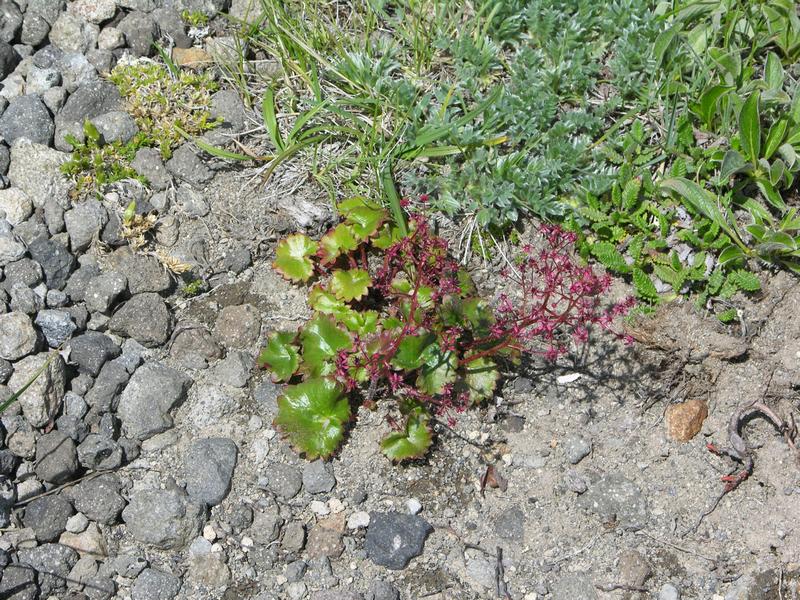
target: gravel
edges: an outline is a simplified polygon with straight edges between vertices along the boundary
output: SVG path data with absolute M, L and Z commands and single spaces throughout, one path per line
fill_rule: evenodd
M 96 477 L 83 481 L 71 489 L 70 492 L 75 508 L 93 521 L 107 525 L 114 524 L 127 504 L 121 494 L 121 483 L 118 476 L 112 473 L 105 473 Z
M 24 137 L 35 143 L 49 145 L 53 139 L 55 128 L 52 117 L 39 96 L 32 95 L 12 97 L 7 108 L 0 117 L 0 133 L 8 144 L 12 144 L 16 139 Z M 2 68 L 2 48 L 0 48 L 0 68 Z
M 65 391 L 66 381 L 66 371 L 65 364 L 60 354 L 41 353 L 23 358 L 14 365 L 14 372 L 7 385 L 13 390 L 18 391 L 30 382 L 27 388 L 21 392 L 18 401 L 26 418 L 33 427 L 43 427 L 55 415 Z M 41 370 L 39 375 L 33 378 Z M 49 364 L 45 366 L 49 359 Z
M 590 484 L 588 491 L 578 497 L 578 505 L 590 512 L 595 514 L 606 522 L 616 520 L 624 528 L 630 530 L 642 529 L 647 523 L 648 517 L 647 502 L 640 489 L 636 484 L 620 474 L 611 473 Z
M 147 347 L 154 347 L 162 345 L 168 340 L 172 330 L 170 313 L 163 299 L 156 293 L 149 292 L 132 296 L 113 316 L 108 324 L 109 331 L 123 336 L 132 338 Z
M 0 315 L 0 357 L 7 360 L 14 361 L 29 355 L 35 351 L 38 338 L 37 333 L 29 316 L 19 312 L 12 312 Z
M 131 596 L 132 600 L 172 600 L 176 597 L 181 586 L 181 580 L 176 576 L 166 572 L 151 568 L 146 568 L 139 575 L 133 585 L 131 591 Z
M 312 494 L 320 494 L 332 491 L 336 484 L 336 480 L 330 465 L 321 460 L 316 460 L 305 465 L 303 471 L 302 477 L 303 487 L 306 492 Z
M 46 482 L 58 484 L 68 481 L 78 470 L 78 460 L 75 442 L 61 431 L 52 431 L 39 438 L 36 445 L 36 465 L 35 470 L 37 477 Z
M 98 332 L 89 331 L 70 340 L 68 347 L 71 362 L 77 365 L 79 370 L 94 377 L 98 375 L 102 367 L 107 361 L 117 357 L 121 354 L 121 347 L 105 334 Z

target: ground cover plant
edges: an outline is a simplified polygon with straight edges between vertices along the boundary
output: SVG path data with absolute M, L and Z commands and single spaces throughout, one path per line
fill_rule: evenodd
M 576 236 L 550 224 L 542 228 L 542 250 L 526 246 L 520 258 L 504 274 L 510 292 L 518 292 L 515 298 L 502 294 L 496 307 L 481 299 L 467 272 L 449 255 L 447 242 L 435 234 L 424 216 L 414 214 L 408 223 L 388 221 L 388 211 L 363 198 L 351 198 L 337 205 L 343 220 L 317 242 L 298 232 L 279 242 L 274 266 L 285 278 L 298 283 L 314 282 L 308 293 L 308 302 L 315 314 L 297 331 L 273 332 L 258 361 L 271 370 L 276 380 L 290 383 L 279 400 L 275 425 L 286 434 L 293 446 L 311 459 L 331 455 L 341 442 L 356 407 L 391 402 L 390 420 L 394 429 L 380 442 L 384 454 L 395 461 L 423 456 L 432 442 L 430 419 L 454 411 L 459 412 L 493 397 L 504 363 L 515 362 L 522 353 L 538 353 L 554 360 L 573 344 L 586 344 L 592 328 L 611 329 L 614 319 L 629 311 L 631 300 L 608 306 L 606 297 L 611 277 L 598 275 L 589 267 L 579 265 L 569 253 Z

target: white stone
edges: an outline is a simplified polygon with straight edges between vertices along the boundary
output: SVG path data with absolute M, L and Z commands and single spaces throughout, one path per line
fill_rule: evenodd
M 410 514 L 415 515 L 419 513 L 422 509 L 422 506 L 419 500 L 415 498 L 411 498 L 406 501 L 406 507 Z
M 332 513 L 337 514 L 343 511 L 345 507 L 343 503 L 337 498 L 332 498 L 328 501 L 328 505 Z
M 33 212 L 33 203 L 24 191 L 16 187 L 10 187 L 4 190 L 0 190 L 0 207 L 6 214 L 6 219 L 10 224 L 15 226 L 26 220 Z
M 362 511 L 356 511 L 349 516 L 347 520 L 347 525 L 348 529 L 356 529 L 365 528 L 369 526 L 370 522 L 370 516 L 368 512 Z
M 73 533 L 80 533 L 86 530 L 89 523 L 88 519 L 84 514 L 79 512 L 69 518 L 66 523 L 66 531 Z
M 310 502 L 309 509 L 315 514 L 319 516 L 324 516 L 329 514 L 330 510 L 327 504 L 321 501 L 315 500 Z
M 206 524 L 203 529 L 202 534 L 204 538 L 210 542 L 215 541 L 217 536 L 214 527 L 210 524 Z

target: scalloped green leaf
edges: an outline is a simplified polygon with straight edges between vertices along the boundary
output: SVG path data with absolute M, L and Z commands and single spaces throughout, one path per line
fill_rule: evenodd
M 309 460 L 328 457 L 337 449 L 344 435 L 344 427 L 351 415 L 350 406 L 341 385 L 328 378 L 313 378 L 296 385 L 288 386 L 277 401 L 278 411 L 273 424 L 287 436 L 291 444 L 299 451 L 304 453 Z
M 329 264 L 335 261 L 338 257 L 344 253 L 351 252 L 357 249 L 360 243 L 355 234 L 351 225 L 341 223 L 327 233 L 320 239 L 318 254 L 323 263 Z
M 410 335 L 403 338 L 398 347 L 398 349 L 391 361 L 392 366 L 401 369 L 410 371 L 420 368 L 429 357 L 425 353 L 429 346 L 436 341 L 436 336 L 432 333 L 429 332 L 418 335 Z
M 297 370 L 299 366 L 299 347 L 295 343 L 297 335 L 292 332 L 277 332 L 270 335 L 267 344 L 258 355 L 258 365 L 263 368 L 267 368 L 273 372 L 276 381 L 287 381 Z
M 336 297 L 333 293 L 325 289 L 320 285 L 316 285 L 309 291 L 308 298 L 308 304 L 314 310 L 322 313 L 335 315 L 348 308 L 344 302 Z
M 352 342 L 348 332 L 338 327 L 331 316 L 319 315 L 307 323 L 300 335 L 302 346 L 303 369 L 314 377 L 332 374 L 335 369 L 333 362 L 339 351 L 350 347 Z
M 276 259 L 273 263 L 274 268 L 286 278 L 293 281 L 306 281 L 313 275 L 313 263 L 309 257 L 317 252 L 318 244 L 303 234 L 293 234 L 282 240 L 278 245 L 276 251 Z
M 384 454 L 392 461 L 399 461 L 421 457 L 426 453 L 432 442 L 432 434 L 428 423 L 429 417 L 423 413 L 416 412 L 408 416 L 403 431 L 391 433 L 381 441 L 381 447 Z
M 432 344 L 425 349 L 425 359 L 416 381 L 417 388 L 422 392 L 433 395 L 441 393 L 446 385 L 454 382 L 456 378 L 456 370 L 458 366 L 458 361 L 454 352 L 443 352 L 438 344 Z
M 487 399 L 491 398 L 496 388 L 500 375 L 495 363 L 490 359 L 483 357 L 468 363 L 465 372 L 464 379 L 469 391 L 471 404 L 475 404 Z
M 377 312 L 372 310 L 362 311 L 355 311 L 332 293 L 319 286 L 314 286 L 309 293 L 308 300 L 309 306 L 314 310 L 321 313 L 331 315 L 353 332 L 363 335 L 375 332 L 379 316 Z
M 403 239 L 402 231 L 397 227 L 387 223 L 383 225 L 379 234 L 372 239 L 373 246 L 379 249 L 386 249 Z
M 387 212 L 378 205 L 373 203 L 362 197 L 356 197 L 342 201 L 338 206 L 339 211 L 345 219 L 346 223 L 352 226 L 353 233 L 361 240 L 366 240 L 375 234 L 386 220 L 388 216 Z
M 359 300 L 367 293 L 372 282 L 368 272 L 359 268 L 345 270 L 335 270 L 332 275 L 329 285 L 331 292 L 339 299 L 346 301 Z

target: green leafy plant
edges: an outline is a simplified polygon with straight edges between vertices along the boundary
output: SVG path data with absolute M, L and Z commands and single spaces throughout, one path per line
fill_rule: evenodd
M 143 143 L 141 136 L 137 136 L 128 143 L 116 142 L 106 143 L 97 129 L 90 121 L 86 120 L 83 127 L 84 141 L 79 141 L 72 133 L 64 137 L 73 148 L 72 156 L 61 165 L 62 172 L 71 177 L 76 184 L 71 193 L 77 199 L 92 193 L 98 193 L 104 185 L 127 179 L 134 179 L 146 184 L 146 179 L 137 173 L 130 165 L 137 151 Z
M 613 319 L 631 307 L 630 301 L 602 309 L 601 301 L 610 284 L 610 277 L 598 277 L 590 268 L 579 266 L 568 254 L 575 235 L 547 225 L 542 230 L 543 251 L 525 247 L 523 257 L 503 275 L 519 294 L 518 303 L 502 294 L 495 309 L 478 297 L 471 279 L 449 255 L 447 242 L 434 234 L 423 216 L 413 215 L 407 224 L 408 234 L 404 236 L 383 207 L 363 198 L 351 198 L 338 204 L 343 221 L 316 242 L 301 234 L 293 234 L 278 244 L 274 266 L 289 281 L 312 284 L 307 297 L 314 316 L 296 332 L 273 332 L 259 358 L 259 364 L 270 369 L 276 380 L 290 383 L 278 401 L 279 411 L 274 423 L 307 458 L 328 457 L 340 445 L 356 405 L 374 408 L 380 400 L 390 402 L 389 417 L 394 429 L 380 443 L 384 452 L 392 461 L 420 457 L 432 443 L 431 420 L 444 413 L 462 410 L 491 398 L 499 381 L 501 363 L 516 360 L 522 352 L 538 352 L 552 359 L 567 351 L 571 343 L 586 343 L 592 326 L 610 329 Z

